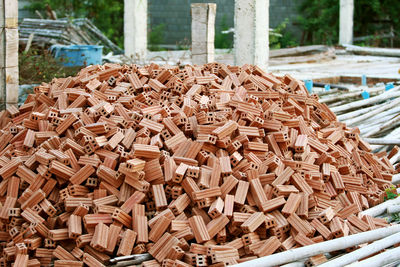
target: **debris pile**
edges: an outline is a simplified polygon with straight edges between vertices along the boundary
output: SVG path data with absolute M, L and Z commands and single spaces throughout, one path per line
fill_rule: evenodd
M 19 26 L 19 41 L 25 46 L 29 41 L 30 35 L 33 35 L 32 40 L 33 44 L 42 47 L 48 47 L 55 44 L 70 45 L 102 45 L 106 48 L 117 54 L 123 53 L 122 49 L 120 48 L 106 37 L 89 19 L 85 18 L 71 19 L 73 20 L 65 19 L 52 20 L 50 19 L 37 19 L 25 18 Z
M 368 230 L 388 226 L 385 220 L 368 216 L 358 216 L 359 212 L 383 201 L 395 170 L 390 162 L 391 154 L 381 153 L 373 154 L 368 144 L 360 138 L 357 129 L 350 129 L 338 121 L 334 113 L 314 95 L 309 95 L 302 82 L 287 75 L 281 79 L 250 65 L 239 67 L 213 63 L 208 65 L 179 67 L 151 65 L 145 66 L 108 64 L 83 68 L 76 77 L 54 79 L 51 83 L 38 86 L 19 109 L 11 107 L 1 113 L 0 161 L 1 225 L 2 257 L 0 261 L 5 265 L 15 261 L 16 266 L 47 264 L 54 261 L 56 266 L 104 266 L 112 257 L 149 252 L 155 258 L 146 262 L 142 266 L 184 266 L 193 265 L 204 266 L 215 263 L 234 264 L 282 251 Z

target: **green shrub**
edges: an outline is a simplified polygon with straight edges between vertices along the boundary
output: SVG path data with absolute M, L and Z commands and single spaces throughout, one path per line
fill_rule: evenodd
M 32 84 L 36 83 L 39 84 L 42 82 L 48 82 L 55 78 L 62 77 L 75 76 L 77 72 L 82 68 L 80 67 L 65 67 L 59 64 L 50 53 L 48 50 L 31 49 L 28 53 L 19 53 L 19 84 Z

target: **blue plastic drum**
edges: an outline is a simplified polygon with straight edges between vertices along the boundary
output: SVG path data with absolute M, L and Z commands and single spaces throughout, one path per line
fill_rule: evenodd
M 50 49 L 55 58 L 64 66 L 72 67 L 75 66 L 84 66 L 91 65 L 102 64 L 102 54 L 103 46 L 91 45 L 67 45 L 69 46 L 61 45 L 53 45 Z

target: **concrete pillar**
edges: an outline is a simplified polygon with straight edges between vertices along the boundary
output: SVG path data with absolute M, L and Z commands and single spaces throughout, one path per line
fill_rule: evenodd
M 141 63 L 146 59 L 147 49 L 147 0 L 124 0 L 124 43 L 125 55 L 130 58 Z
M 354 4 L 354 0 L 340 0 L 340 19 L 339 40 L 339 44 L 352 44 L 353 42 L 353 24 Z
M 18 1 L 14 0 L 5 0 L 0 2 L 0 23 L 3 30 L 0 34 L 0 104 L 0 108 L 4 110 L 5 106 L 13 105 L 17 105 L 18 101 L 19 76 L 18 59 L 18 46 L 19 42 L 18 29 Z
M 234 42 L 234 55 L 235 65 L 252 64 L 256 65 L 265 70 L 268 66 L 269 48 L 269 0 L 235 0 L 234 29 L 235 27 Z
M 191 15 L 192 19 L 191 28 L 192 50 L 192 64 L 205 64 L 214 61 L 214 57 L 215 49 L 214 45 L 215 33 L 215 21 L 216 11 L 217 5 L 212 3 L 192 3 L 191 6 Z

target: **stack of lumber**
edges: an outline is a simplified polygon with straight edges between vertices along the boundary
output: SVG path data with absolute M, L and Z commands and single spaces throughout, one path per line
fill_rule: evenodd
M 11 107 L 0 113 L 0 202 L 2 256 L 0 261 L 4 266 L 15 261 L 16 266 L 47 266 L 54 261 L 54 266 L 104 266 L 112 257 L 149 252 L 155 259 L 144 262 L 142 266 L 183 266 L 216 264 L 220 266 L 235 264 L 274 253 L 386 226 L 385 220 L 358 213 L 383 201 L 395 171 L 386 153 L 372 154 L 369 145 L 360 138 L 358 131 L 338 122 L 334 113 L 314 95 L 309 95 L 303 83 L 287 75 L 279 79 L 250 64 L 239 67 L 213 63 L 208 65 L 177 67 L 152 65 L 146 66 L 108 64 L 83 68 L 76 77 L 56 79 L 38 86 L 19 109 Z
M 30 34 L 33 34 L 33 44 L 41 47 L 45 46 L 46 47 L 56 44 L 71 45 L 102 45 L 115 53 L 121 54 L 124 51 L 111 41 L 87 18 L 50 20 L 51 19 L 37 19 L 25 18 L 19 26 L 19 38 L 20 42 L 24 47 L 29 41 Z

